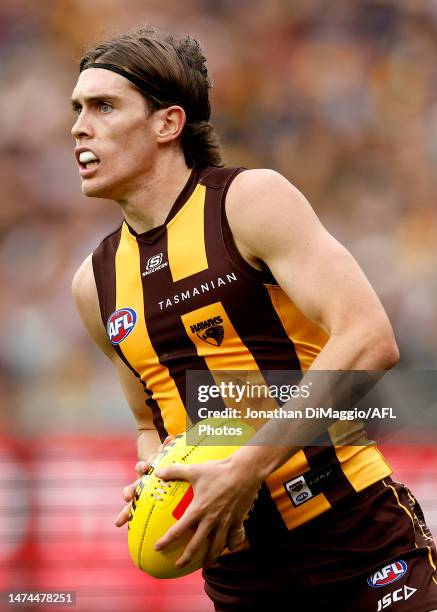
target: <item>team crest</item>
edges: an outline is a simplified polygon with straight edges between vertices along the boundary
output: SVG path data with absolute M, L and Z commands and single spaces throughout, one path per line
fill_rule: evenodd
M 219 346 L 222 344 L 224 337 L 224 330 L 222 325 L 211 327 L 201 334 L 199 332 L 197 335 L 200 339 L 206 342 L 215 346 Z
M 122 308 L 112 313 L 108 319 L 107 326 L 107 333 L 110 340 L 113 345 L 119 345 L 134 329 L 137 319 L 137 313 L 131 308 Z
M 190 326 L 193 333 L 196 333 L 197 337 L 207 343 L 217 347 L 221 345 L 224 339 L 224 333 L 223 320 L 221 316 L 217 316 Z

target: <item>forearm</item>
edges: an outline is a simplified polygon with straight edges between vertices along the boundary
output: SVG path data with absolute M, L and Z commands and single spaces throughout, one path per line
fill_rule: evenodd
M 284 411 L 293 411 L 293 414 L 304 414 L 307 406 L 318 407 L 341 406 L 358 399 L 356 395 L 357 390 L 363 395 L 369 390 L 382 375 L 382 371 L 390 369 L 397 361 L 397 350 L 396 345 L 390 334 L 385 338 L 365 342 L 355 334 L 351 333 L 340 336 L 332 336 L 304 376 L 300 386 L 309 385 L 311 389 L 310 398 L 292 398 L 282 406 Z M 252 471 L 255 478 L 264 479 L 287 460 L 306 445 L 310 444 L 328 428 L 336 420 L 327 418 L 292 418 L 275 418 L 267 421 L 257 432 L 249 444 L 237 450 L 229 460 L 236 469 L 243 472 Z M 353 370 L 369 371 L 368 380 L 364 380 L 367 391 L 357 384 L 357 389 L 352 389 L 351 374 Z M 363 383 L 364 372 L 358 382 Z
M 158 448 L 161 443 L 157 431 L 154 429 L 139 429 L 137 437 L 137 449 L 138 459 L 141 461 L 145 461 L 151 456 L 156 453 Z

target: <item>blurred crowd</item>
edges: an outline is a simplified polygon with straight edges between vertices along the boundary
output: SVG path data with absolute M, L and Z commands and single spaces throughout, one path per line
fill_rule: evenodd
M 437 369 L 437 190 L 435 170 L 437 159 L 437 1 L 381 0 L 183 0 L 112 0 L 40 2 L 36 0 L 18 0 L 0 5 L 0 52 L 2 69 L 0 79 L 0 182 L 4 196 L 0 211 L 0 305 L 5 325 L 0 346 L 0 428 L 14 432 L 107 430 L 133 427 L 110 368 L 84 334 L 71 300 L 71 276 L 84 258 L 121 220 L 116 204 L 82 197 L 73 153 L 71 95 L 78 74 L 78 61 L 87 45 L 108 34 L 146 23 L 181 34 L 190 33 L 202 42 L 214 84 L 212 92 L 213 120 L 221 136 L 228 165 L 276 168 L 304 192 L 328 229 L 351 250 L 377 290 L 393 322 L 405 367 Z

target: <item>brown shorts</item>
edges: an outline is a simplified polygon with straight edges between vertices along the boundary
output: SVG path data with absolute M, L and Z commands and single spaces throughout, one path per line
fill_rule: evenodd
M 386 478 L 301 527 L 288 532 L 286 540 L 222 556 L 214 566 L 204 571 L 206 592 L 219 612 L 237 611 L 282 612 L 295 610 L 337 612 L 356 612 L 388 610 L 395 612 L 426 612 L 437 608 L 436 550 L 419 505 L 406 487 Z

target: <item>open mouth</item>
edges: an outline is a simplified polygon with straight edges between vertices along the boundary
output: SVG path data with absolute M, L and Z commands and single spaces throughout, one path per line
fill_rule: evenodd
M 90 151 L 84 151 L 80 153 L 78 161 L 80 166 L 81 170 L 91 170 L 97 168 L 100 162 L 100 161 L 94 153 Z

